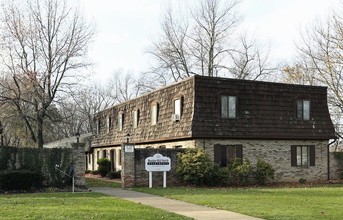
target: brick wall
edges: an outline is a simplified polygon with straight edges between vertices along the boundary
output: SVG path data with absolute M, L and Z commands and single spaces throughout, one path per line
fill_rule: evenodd
M 82 187 L 86 186 L 85 185 L 85 153 L 84 148 L 85 144 L 83 143 L 79 143 L 79 145 L 75 143 L 73 143 L 72 146 L 73 152 L 72 156 L 72 160 L 75 166 L 74 171 L 75 182 L 75 186 Z
M 123 148 L 122 153 L 123 158 L 122 159 L 123 163 L 122 174 L 122 186 L 125 188 L 129 188 L 135 186 L 140 186 L 149 187 L 149 172 L 145 170 L 145 160 L 147 157 L 151 157 L 157 153 L 170 158 L 171 160 L 171 170 L 167 172 L 167 186 L 174 186 L 178 185 L 178 178 L 175 171 L 177 163 L 177 153 L 185 151 L 182 149 L 135 149 L 134 153 L 125 152 Z M 159 187 L 163 186 L 163 172 L 153 172 L 152 183 L 153 187 Z
M 172 171 L 168 172 L 167 176 L 168 178 L 167 185 L 177 185 L 177 179 L 175 173 L 176 153 L 183 150 L 188 147 L 197 147 L 204 148 L 207 154 L 214 160 L 214 145 L 243 145 L 243 158 L 248 160 L 254 164 L 257 162 L 257 159 L 261 159 L 271 164 L 276 171 L 274 181 L 279 182 L 297 182 L 302 178 L 310 181 L 327 180 L 328 174 L 327 141 L 286 140 L 240 140 L 229 139 L 225 140 L 215 139 L 198 139 L 196 140 L 190 140 L 177 143 L 184 148 L 182 149 L 173 149 L 167 148 L 175 145 L 175 143 L 165 143 L 166 149 L 147 148 L 139 148 L 136 145 L 135 153 L 130 156 L 132 157 L 126 157 L 131 170 L 131 172 L 134 177 L 134 181 L 131 181 L 132 186 L 148 186 L 148 173 L 145 169 L 145 158 L 153 155 L 159 153 L 165 156 L 171 157 L 172 161 Z M 315 166 L 299 167 L 295 166 L 291 166 L 291 145 L 315 145 Z M 337 161 L 330 155 L 330 178 L 338 178 L 340 171 L 337 167 Z M 153 173 L 153 186 L 162 186 L 163 173 Z M 163 144 L 156 144 L 150 147 L 156 147 Z
M 243 159 L 247 159 L 251 162 L 255 164 L 258 158 L 262 159 L 271 164 L 276 171 L 275 174 L 275 181 L 284 182 L 282 181 L 290 182 L 292 181 L 297 182 L 301 177 L 309 181 L 323 180 L 327 180 L 327 174 L 328 170 L 327 161 L 327 141 L 315 141 L 281 140 L 218 140 L 214 139 L 208 140 L 200 139 L 195 142 L 196 147 L 202 147 L 209 154 L 211 158 L 214 158 L 214 152 L 213 147 L 215 144 L 226 145 L 236 145 L 238 144 L 243 146 Z M 301 167 L 295 167 L 291 166 L 291 145 L 315 145 L 315 166 Z

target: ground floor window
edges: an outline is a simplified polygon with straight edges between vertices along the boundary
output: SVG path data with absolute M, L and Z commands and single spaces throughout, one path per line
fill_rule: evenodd
M 295 145 L 291 146 L 291 166 L 315 166 L 315 146 L 311 145 Z
M 242 145 L 215 145 L 214 148 L 214 162 L 218 163 L 221 167 L 225 167 L 229 165 L 228 164 L 237 158 L 243 159 L 243 150 Z

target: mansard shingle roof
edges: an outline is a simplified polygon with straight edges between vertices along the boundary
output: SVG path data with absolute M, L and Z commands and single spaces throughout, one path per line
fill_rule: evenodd
M 328 110 L 327 101 L 327 91 L 326 87 L 295 85 L 276 83 L 220 78 L 200 77 L 195 77 L 195 103 L 202 103 L 197 105 L 194 112 L 193 127 L 192 137 L 212 137 L 243 138 L 274 139 L 327 139 L 334 138 L 335 134 Z M 220 95 L 231 95 L 237 97 L 237 119 L 225 119 L 220 116 Z M 310 100 L 311 110 L 310 114 L 311 120 L 306 121 L 297 119 L 296 114 L 296 100 Z
M 96 118 L 100 119 L 101 125 L 100 135 L 95 135 L 92 146 L 104 146 L 119 145 L 124 141 L 126 134 L 130 133 L 130 142 L 135 143 L 144 143 L 172 140 L 198 138 L 265 139 L 292 139 L 325 140 L 334 138 L 334 130 L 327 107 L 327 94 L 326 87 L 295 85 L 276 83 L 198 76 L 194 76 L 182 81 L 112 107 L 99 113 Z M 220 95 L 231 95 L 237 97 L 237 119 L 225 119 L 220 116 Z M 311 103 L 311 120 L 307 121 L 296 119 L 296 101 L 300 99 L 308 99 Z M 182 114 L 179 122 L 172 121 L 172 116 L 174 112 L 174 99 L 182 97 Z M 151 107 L 152 103 L 158 103 L 159 112 L 157 125 L 151 126 Z M 132 111 L 138 109 L 140 113 L 138 127 L 133 129 L 132 122 Z M 124 114 L 124 124 L 123 131 L 118 131 L 116 118 L 120 112 Z M 113 122 L 109 134 L 106 130 L 106 117 L 111 117 Z

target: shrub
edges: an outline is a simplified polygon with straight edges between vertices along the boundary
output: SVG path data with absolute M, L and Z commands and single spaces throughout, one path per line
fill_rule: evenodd
M 184 153 L 180 153 L 177 155 L 178 159 L 177 168 L 176 166 L 176 171 L 181 177 L 184 182 L 189 183 L 195 185 L 204 185 L 210 177 L 213 164 L 203 149 L 199 148 L 188 148 Z
M 300 184 L 304 184 L 308 181 L 306 179 L 302 178 L 300 178 L 299 181 Z
M 100 177 L 105 177 L 111 170 L 111 163 L 109 159 L 105 158 L 101 159 L 100 159 L 97 161 L 99 174 L 102 176 Z
M 236 173 L 238 174 L 239 184 L 248 184 L 249 182 L 249 178 L 252 174 L 253 169 L 252 165 L 249 160 L 244 160 L 242 164 L 238 165 L 235 169 Z
M 208 173 L 205 177 L 204 184 L 208 186 L 226 186 L 228 183 L 229 175 L 229 171 L 227 167 L 221 167 L 217 164 L 213 164 L 210 168 Z
M 265 185 L 266 181 L 269 179 L 274 179 L 275 170 L 274 170 L 270 164 L 262 160 L 258 159 L 257 164 L 256 162 L 256 167 L 254 171 L 254 174 L 256 182 L 261 185 Z
M 0 186 L 2 190 L 29 190 L 33 187 L 40 187 L 42 184 L 42 177 L 37 173 L 32 171 L 26 170 L 14 170 L 12 171 L 8 171 L 0 172 Z
M 92 175 L 99 175 L 99 171 L 98 170 L 95 170 L 90 172 Z
M 112 179 L 116 179 L 121 178 L 121 171 L 112 171 L 108 173 L 108 177 Z
M 246 160 L 242 161 L 242 160 L 238 158 L 233 161 L 233 162 L 229 164 L 229 172 L 230 182 L 234 184 L 239 184 L 237 185 L 245 184 L 249 183 L 249 178 L 253 173 L 253 167 L 249 160 Z

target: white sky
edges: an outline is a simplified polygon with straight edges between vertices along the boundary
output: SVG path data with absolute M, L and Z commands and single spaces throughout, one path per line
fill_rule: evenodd
M 112 73 L 116 70 L 130 71 L 138 73 L 147 69 L 150 57 L 145 52 L 153 40 L 157 38 L 160 30 L 159 21 L 163 6 L 169 0 L 103 0 L 99 1 L 91 0 L 79 0 L 80 5 L 84 10 L 84 14 L 90 19 L 95 22 L 97 29 L 97 34 L 91 47 L 89 56 L 94 63 L 92 70 L 96 75 L 96 80 L 104 80 Z M 337 7 L 339 0 L 243 0 L 239 8 L 240 13 L 245 16 L 244 27 L 254 34 L 259 40 L 269 45 L 271 49 L 270 54 L 278 62 L 290 60 L 295 51 L 294 44 L 295 39 L 299 36 L 299 30 L 314 21 L 316 17 L 325 15 L 333 8 Z

